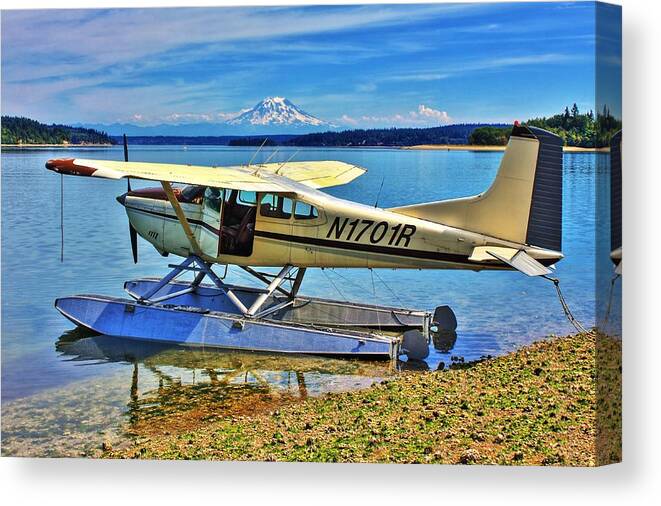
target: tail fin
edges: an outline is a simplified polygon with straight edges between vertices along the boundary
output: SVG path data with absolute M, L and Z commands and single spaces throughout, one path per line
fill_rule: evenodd
M 513 127 L 512 133 L 495 180 L 488 190 L 475 196 L 389 209 L 394 212 L 483 234 L 500 239 L 557 251 L 561 251 L 562 219 L 562 140 L 559 136 L 538 128 L 517 125 Z

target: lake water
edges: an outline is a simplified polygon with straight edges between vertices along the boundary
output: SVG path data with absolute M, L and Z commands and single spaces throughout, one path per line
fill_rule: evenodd
M 53 308 L 54 298 L 83 292 L 123 296 L 123 281 L 137 277 L 166 274 L 168 261 L 140 239 L 140 263 L 132 264 L 125 211 L 113 198 L 126 190 L 126 182 L 80 178 L 64 178 L 65 260 L 60 264 L 60 177 L 44 169 L 46 159 L 62 157 L 122 159 L 121 148 L 89 149 L 7 151 L 2 153 L 2 447 L 4 455 L 93 455 L 104 439 L 121 444 L 127 432 L 139 435 L 155 425 L 183 420 L 176 410 L 208 416 L 230 409 L 240 413 L 256 402 L 275 403 L 287 398 L 362 387 L 395 372 L 387 364 L 313 358 L 175 349 L 107 337 L 93 337 L 78 331 Z M 459 321 L 456 342 L 437 343 L 426 362 L 415 367 L 434 369 L 451 363 L 452 356 L 469 359 L 502 354 L 547 335 L 571 333 L 551 282 L 512 272 L 490 272 L 378 270 L 375 294 L 369 270 L 309 270 L 301 291 L 309 295 L 367 301 L 430 310 L 441 304 L 450 304 Z M 340 197 L 387 207 L 475 194 L 490 186 L 502 156 L 501 152 L 415 151 L 388 149 L 301 149 L 295 160 L 336 159 L 364 166 L 369 172 L 348 185 L 327 190 Z M 576 317 L 586 326 L 595 324 L 595 180 L 601 154 L 564 154 L 564 201 L 563 260 L 556 268 L 566 297 Z M 251 148 L 134 146 L 129 151 L 132 160 L 213 165 L 245 164 L 255 151 Z M 245 274 L 231 267 L 228 280 L 246 283 Z M 271 160 L 287 160 L 295 150 L 281 149 Z M 265 149 L 255 160 L 263 160 L 273 153 Z

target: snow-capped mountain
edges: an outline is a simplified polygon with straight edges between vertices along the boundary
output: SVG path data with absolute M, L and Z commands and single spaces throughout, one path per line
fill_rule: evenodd
M 152 125 L 138 125 L 122 123 L 104 124 L 88 124 L 80 125 L 89 128 L 94 128 L 112 135 L 120 135 L 124 133 L 133 136 L 211 136 L 273 135 L 300 134 L 325 131 L 338 128 L 337 126 L 313 116 L 302 110 L 284 97 L 267 97 L 250 109 L 244 110 L 236 116 L 224 122 L 164 123 Z
M 243 112 L 236 117 L 228 121 L 227 124 L 234 125 L 273 126 L 314 127 L 331 127 L 331 124 L 307 113 L 296 106 L 290 101 L 283 97 L 267 97 L 258 103 L 252 108 Z

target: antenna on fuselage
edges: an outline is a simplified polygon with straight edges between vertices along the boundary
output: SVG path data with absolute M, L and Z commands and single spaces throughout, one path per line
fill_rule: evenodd
M 253 155 L 250 160 L 247 166 L 250 167 L 252 163 L 257 155 L 261 150 L 268 140 L 268 137 L 265 137 L 262 143 Z
M 381 192 L 384 184 L 385 176 L 383 176 L 382 179 L 382 181 L 378 192 L 377 195 L 374 206 L 376 209 L 378 206 L 378 204 Z
M 300 152 L 300 150 L 298 150 L 293 154 L 284 162 L 276 169 L 275 174 L 279 174 L 280 170 Z
M 264 164 L 268 163 L 275 155 L 279 150 L 279 148 L 276 148 L 272 154 L 264 161 Z

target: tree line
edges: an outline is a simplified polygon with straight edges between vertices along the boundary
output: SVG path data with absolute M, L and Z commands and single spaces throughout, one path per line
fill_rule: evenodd
M 359 129 L 313 133 L 301 135 L 270 135 L 265 145 L 272 146 L 278 145 L 312 147 L 408 146 L 430 144 L 504 145 L 508 142 L 512 127 L 504 124 L 469 123 L 425 128 L 401 128 Z M 595 116 L 592 110 L 585 113 L 580 112 L 575 102 L 571 108 L 565 107 L 564 112 L 550 117 L 533 118 L 524 123 L 551 131 L 562 137 L 565 145 L 591 148 L 608 146 L 611 136 L 621 128 L 621 121 L 613 116 L 607 106 Z M 112 137 L 103 132 L 92 129 L 55 124 L 48 125 L 23 117 L 2 116 L 2 144 L 115 144 L 122 141 L 117 137 Z M 138 137 L 133 141 L 139 144 L 209 144 L 239 146 L 258 146 L 265 142 L 265 136 L 174 137 L 170 136 Z
M 331 131 L 301 135 L 287 141 L 282 144 L 296 146 L 327 147 L 343 146 L 347 147 L 376 146 L 408 146 L 428 144 L 466 144 L 472 131 L 486 124 L 458 124 L 427 128 L 394 128 L 372 129 L 356 129 L 337 132 Z
M 570 108 L 566 106 L 564 112 L 548 117 L 541 117 L 529 119 L 525 124 L 545 129 L 558 135 L 563 139 L 565 146 L 571 146 L 591 148 L 608 146 L 612 136 L 623 127 L 621 121 L 614 117 L 606 106 L 595 116 L 591 109 L 586 113 L 581 113 L 576 103 Z M 475 129 L 469 136 L 469 143 L 475 145 L 504 145 L 508 142 L 512 127 L 501 128 L 490 126 L 486 126 Z
M 114 144 L 113 140 L 105 133 L 92 129 L 56 124 L 47 125 L 31 119 L 23 117 L 1 116 L 1 144 Z

